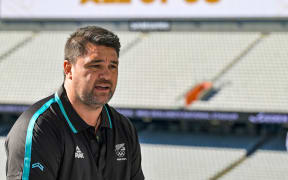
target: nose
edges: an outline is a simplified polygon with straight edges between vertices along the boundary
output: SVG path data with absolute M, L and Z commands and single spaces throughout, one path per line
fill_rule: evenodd
M 108 68 L 109 67 L 104 67 L 106 68 L 103 68 L 99 74 L 99 78 L 102 79 L 109 80 L 110 78 L 110 72 Z

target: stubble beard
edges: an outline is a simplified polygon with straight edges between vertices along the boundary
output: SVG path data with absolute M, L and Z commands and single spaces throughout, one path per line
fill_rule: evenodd
M 84 104 L 91 107 L 96 108 L 102 107 L 103 106 L 107 103 L 109 102 L 112 97 L 114 93 L 111 89 L 109 90 L 108 97 L 106 101 L 101 101 L 99 96 L 105 96 L 100 94 L 94 95 L 93 91 L 95 90 L 93 88 L 92 90 L 88 92 L 84 92 L 82 95 L 78 95 L 79 100 Z

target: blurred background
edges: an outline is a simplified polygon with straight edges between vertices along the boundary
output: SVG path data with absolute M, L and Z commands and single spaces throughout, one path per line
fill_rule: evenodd
M 78 28 L 88 25 L 97 25 L 113 31 L 120 37 L 121 45 L 118 86 L 110 105 L 131 119 L 138 130 L 142 151 L 142 167 L 147 180 L 235 179 L 265 179 L 270 180 L 288 179 L 288 160 L 285 144 L 288 121 L 288 32 L 288 0 L 267 1 L 259 0 L 82 0 L 48 0 L 0 0 L 0 155 L 0 179 L 5 179 L 5 166 L 6 156 L 4 146 L 4 140 L 11 127 L 20 114 L 36 101 L 54 93 L 63 82 L 64 45 L 69 35 Z

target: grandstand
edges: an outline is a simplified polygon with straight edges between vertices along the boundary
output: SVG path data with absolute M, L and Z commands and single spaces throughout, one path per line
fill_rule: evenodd
M 222 90 L 207 101 L 197 101 L 188 107 L 184 107 L 184 97 L 178 98 L 196 83 L 203 81 L 212 81 L 215 76 L 256 39 L 262 35 L 258 32 L 151 32 L 147 33 L 137 32 L 115 31 L 120 37 L 123 51 L 120 57 L 120 66 L 118 87 L 111 104 L 124 112 L 131 109 L 170 110 L 200 111 L 239 112 L 247 113 L 252 112 L 283 113 L 287 112 L 287 99 L 285 78 L 288 54 L 283 51 L 288 45 L 283 39 L 288 38 L 288 33 L 272 32 L 250 52 L 233 66 L 214 83 Z M 47 30 L 43 31 L 29 31 L 0 31 L 0 39 L 9 42 L 6 46 L 1 47 L 0 74 L 1 84 L 0 91 L 3 114 L 6 106 L 16 105 L 12 109 L 17 111 L 18 104 L 27 107 L 34 102 L 54 92 L 61 84 L 63 80 L 62 64 L 63 58 L 63 49 L 66 39 L 72 31 Z M 147 171 L 147 179 L 188 179 L 192 177 L 196 179 L 208 179 L 241 157 L 245 156 L 245 150 L 260 139 L 243 140 L 244 144 L 239 148 L 233 149 L 233 140 L 224 136 L 215 141 L 222 141 L 222 147 L 206 136 L 197 138 L 210 142 L 205 147 L 201 147 L 201 143 L 191 144 L 191 140 L 198 141 L 195 137 L 188 134 L 177 135 L 179 139 L 185 139 L 178 145 L 169 145 L 179 141 L 173 137 L 165 143 L 163 132 L 158 134 L 150 130 L 152 126 L 148 126 L 148 130 L 140 131 L 139 135 L 142 142 L 143 162 L 143 169 Z M 230 173 L 222 178 L 234 179 L 247 171 L 247 179 L 254 179 L 260 177 L 264 179 L 283 178 L 287 175 L 281 168 L 275 173 L 268 176 L 261 174 L 261 167 L 257 165 L 259 161 L 266 160 L 270 162 L 270 154 L 264 151 L 254 156 Z M 273 157 L 285 159 L 283 152 L 272 152 Z M 255 166 L 256 175 L 249 171 L 249 166 Z M 147 131 L 159 138 L 147 136 Z M 194 168 L 192 162 L 198 162 Z M 157 167 L 165 167 L 156 171 Z M 221 84 L 228 84 L 221 88 Z M 271 169 L 269 163 L 266 168 Z M 234 142 L 234 147 L 238 146 Z
M 285 144 L 288 119 L 288 97 L 286 80 L 288 63 L 288 42 L 287 23 L 285 19 L 252 20 L 218 19 L 163 19 L 164 24 L 168 23 L 168 29 L 131 31 L 131 20 L 111 20 L 99 21 L 89 20 L 46 19 L 23 19 L 19 18 L 0 21 L 0 83 L 0 146 L 0 152 L 3 156 L 0 160 L 0 179 L 5 179 L 4 138 L 19 115 L 32 104 L 42 98 L 54 93 L 63 82 L 63 73 L 64 45 L 67 38 L 76 28 L 91 24 L 105 27 L 112 30 L 120 37 L 121 45 L 118 84 L 110 105 L 131 119 L 138 130 L 143 160 L 142 165 L 147 180 L 234 179 L 259 179 L 276 180 L 287 179 L 288 174 L 284 167 L 288 166 Z
M 178 109 L 184 107 L 184 98 L 176 99 L 194 85 L 202 81 L 210 81 L 255 39 L 260 36 L 260 33 L 226 32 L 196 32 L 134 33 L 116 32 L 121 37 L 124 52 L 121 56 L 121 65 L 119 83 L 115 96 L 111 103 L 115 106 L 121 108 L 145 108 L 168 109 Z M 198 101 L 187 108 L 194 110 L 213 110 L 251 112 L 286 112 L 288 103 L 284 80 L 287 74 L 286 65 L 287 53 L 282 50 L 287 48 L 288 44 L 283 40 L 288 38 L 288 33 L 271 33 L 250 53 L 219 78 L 214 85 L 222 89 L 208 101 Z M 50 94 L 62 83 L 62 70 L 61 63 L 63 59 L 63 47 L 68 36 L 71 31 L 45 31 L 41 32 L 23 31 L 14 32 L 2 31 L 0 35 L 1 40 L 9 39 L 9 44 L 1 48 L 1 81 L 6 83 L 0 89 L 1 94 L 7 94 L 1 97 L 1 104 L 31 104 L 37 100 Z M 130 43 L 138 40 L 136 45 L 129 48 L 129 50 L 125 49 Z M 28 41 L 16 49 L 17 43 L 21 44 L 23 40 Z M 37 85 L 44 89 L 32 88 Z M 226 83 L 228 84 L 222 88 L 219 86 Z M 127 89 L 134 89 L 130 93 Z M 44 76 L 49 73 L 53 76 Z

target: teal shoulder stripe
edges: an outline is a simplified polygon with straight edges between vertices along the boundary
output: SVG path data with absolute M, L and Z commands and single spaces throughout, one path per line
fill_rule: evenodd
M 32 142 L 33 132 L 34 126 L 36 121 L 41 114 L 49 108 L 51 104 L 55 102 L 55 98 L 51 99 L 47 102 L 34 114 L 30 120 L 27 131 L 26 138 L 25 148 L 24 163 L 22 178 L 24 180 L 28 180 L 29 178 L 30 169 L 31 157 Z
M 108 116 L 109 121 L 110 125 L 110 128 L 112 128 L 112 124 L 111 120 L 110 115 L 106 106 L 105 104 L 104 107 Z
M 72 129 L 73 133 L 77 133 L 77 131 L 71 122 L 68 117 L 61 101 L 56 91 L 55 95 L 55 99 L 59 106 L 62 113 L 70 127 Z

